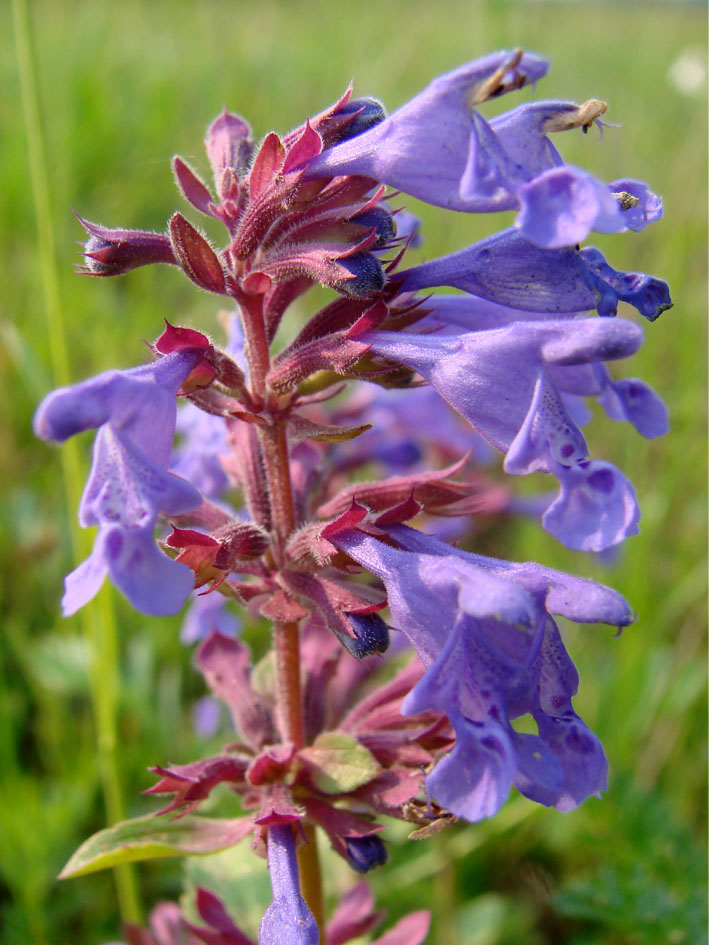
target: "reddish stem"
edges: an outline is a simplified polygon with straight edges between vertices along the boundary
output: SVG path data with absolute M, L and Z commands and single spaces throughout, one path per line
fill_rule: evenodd
M 259 428 L 259 436 L 265 459 L 270 491 L 275 544 L 274 553 L 277 563 L 281 568 L 285 563 L 285 546 L 289 536 L 295 527 L 295 518 L 285 424 L 280 423 L 274 427 Z
M 270 366 L 269 346 L 266 331 L 263 313 L 263 297 L 259 295 L 251 295 L 244 293 L 240 293 L 236 299 L 241 309 L 242 315 L 242 321 L 246 342 L 246 354 L 249 365 L 251 389 L 254 401 L 259 409 L 264 406 L 266 394 L 266 379 Z
M 285 567 L 285 547 L 289 536 L 296 526 L 289 463 L 286 427 L 282 418 L 276 417 L 268 427 L 258 427 L 259 440 L 265 461 L 271 504 L 271 518 L 273 525 L 273 557 L 277 568 Z M 300 645 L 298 624 L 294 622 L 275 622 L 273 636 L 277 686 L 277 709 L 283 736 L 298 748 L 305 747 L 305 738 L 300 671 Z M 247 296 L 239 300 L 242 309 L 253 399 L 260 409 L 268 406 L 267 376 L 270 366 L 269 348 L 263 316 L 262 296 Z M 314 825 L 306 823 L 304 829 L 306 840 L 298 849 L 299 876 L 302 894 L 313 914 L 320 930 L 320 940 L 324 942 L 324 906 L 321 873 Z
M 305 741 L 304 734 L 300 677 L 299 633 L 297 623 L 275 623 L 273 637 L 276 669 L 278 700 L 278 709 L 283 737 L 294 744 L 298 748 L 304 747 Z

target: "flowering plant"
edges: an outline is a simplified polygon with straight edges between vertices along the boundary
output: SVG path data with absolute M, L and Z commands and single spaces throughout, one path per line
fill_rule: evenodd
M 566 811 L 606 789 L 607 764 L 601 744 L 572 708 L 579 681 L 554 618 L 624 627 L 634 620 L 629 604 L 611 588 L 534 564 L 503 561 L 459 548 L 473 517 L 487 523 L 520 507 L 483 465 L 486 448 L 504 453 L 503 469 L 510 474 L 548 473 L 558 482 L 559 494 L 536 501 L 543 527 L 569 548 L 600 552 L 637 533 L 639 513 L 632 485 L 613 464 L 592 457 L 581 428 L 588 419 L 586 398 L 597 399 L 611 419 L 629 422 L 646 438 L 667 431 L 665 405 L 642 380 L 614 378 L 606 363 L 633 355 L 643 340 L 638 323 L 616 316 L 621 301 L 652 322 L 671 305 L 667 284 L 649 275 L 616 271 L 596 248 L 580 245 L 592 232 L 639 231 L 662 216 L 661 200 L 640 180 L 603 181 L 564 162 L 549 136 L 602 124 L 606 103 L 545 101 L 524 104 L 487 121 L 480 110 L 489 101 L 542 79 L 548 63 L 519 50 L 495 53 L 443 75 L 390 117 L 378 101 L 345 93 L 335 104 L 281 138 L 273 132 L 255 146 L 246 121 L 226 110 L 210 124 L 206 140 L 213 190 L 179 156 L 172 161 L 178 187 L 194 209 L 224 225 L 228 238 L 220 250 L 178 211 L 162 233 L 104 227 L 79 218 L 88 233 L 81 271 L 104 278 L 157 262 L 177 266 L 200 288 L 229 300 L 223 347 L 196 329 L 166 324 L 145 364 L 50 393 L 35 414 L 36 434 L 58 443 L 83 430 L 97 429 L 93 463 L 79 511 L 82 526 L 99 526 L 92 555 L 65 579 L 64 612 L 71 615 L 95 595 L 107 575 L 138 611 L 155 616 L 176 613 L 191 599 L 184 637 L 200 642 L 195 659 L 214 696 L 228 707 L 237 735 L 217 756 L 153 769 L 158 781 L 147 792 L 170 797 L 160 815 L 121 823 L 86 842 L 63 870 L 66 877 L 115 863 L 115 855 L 205 854 L 251 839 L 255 853 L 267 859 L 274 897 L 258 928 L 258 943 L 342 943 L 372 931 L 381 920 L 365 882 L 357 883 L 326 922 L 316 840 L 318 828 L 355 871 L 363 873 L 386 862 L 381 816 L 412 822 L 413 836 L 426 836 L 458 818 L 474 821 L 496 814 L 513 786 L 532 801 Z M 516 210 L 514 226 L 451 255 L 406 267 L 405 252 L 421 238 L 399 192 L 460 213 Z M 165 903 L 153 913 L 150 930 L 126 927 L 129 943 L 251 943 L 212 891 L 198 890 L 199 926 Z M 255 667 L 225 608 L 232 606 L 272 624 L 272 652 Z M 429 913 L 416 911 L 375 941 L 383 945 L 418 945 L 428 933 Z M 335 297 L 298 325 L 283 320 L 293 304 L 316 284 L 335 290 Z M 241 802 L 234 818 L 217 819 L 193 813 L 220 783 Z M 537 734 L 522 733 L 511 723 L 528 716 Z M 291 340 L 274 352 L 282 325 Z M 460 290 L 457 294 L 430 294 L 439 286 Z

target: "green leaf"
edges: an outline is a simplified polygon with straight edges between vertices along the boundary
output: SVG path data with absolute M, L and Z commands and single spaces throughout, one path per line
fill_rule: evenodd
M 349 426 L 330 426 L 313 424 L 314 431 L 307 438 L 317 441 L 334 442 L 347 441 L 353 439 L 373 428 L 371 423 Z
M 254 826 L 246 819 L 217 819 L 189 815 L 178 819 L 170 819 L 150 815 L 124 821 L 98 832 L 84 842 L 73 855 L 59 875 L 60 879 L 72 878 L 124 863 L 155 858 L 191 855 L 204 855 L 236 845 Z
M 309 768 L 316 786 L 325 793 L 345 793 L 351 791 L 375 778 L 381 772 L 381 767 L 369 750 L 358 742 L 356 738 L 342 732 L 335 731 L 325 733 L 317 737 L 312 745 L 300 751 L 299 756 Z
M 323 425 L 310 420 L 298 414 L 293 413 L 289 418 L 289 435 L 293 441 L 297 442 L 308 439 L 326 442 L 330 441 L 335 442 L 351 440 L 371 429 L 372 423 L 366 423 L 361 425 L 343 426 Z

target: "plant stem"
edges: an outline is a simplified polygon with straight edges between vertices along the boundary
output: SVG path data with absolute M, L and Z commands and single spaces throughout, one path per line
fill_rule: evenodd
M 285 737 L 299 748 L 305 745 L 300 678 L 299 632 L 297 623 L 274 623 L 274 638 L 279 716 Z M 324 909 L 322 881 L 315 829 L 312 824 L 304 823 L 305 842 L 298 847 L 297 854 L 301 892 L 317 923 L 320 931 L 320 941 L 324 943 Z
M 27 138 L 29 171 L 38 231 L 38 251 L 45 306 L 53 377 L 59 385 L 67 385 L 71 380 L 60 297 L 46 166 L 37 92 L 35 67 L 31 45 L 28 13 L 25 0 L 13 0 L 13 17 L 15 44 Z M 97 732 L 98 767 L 108 822 L 112 824 L 124 818 L 120 771 L 116 753 L 118 673 L 117 633 L 111 597 L 104 590 L 99 600 L 84 608 L 79 619 L 91 653 L 90 675 L 93 713 Z M 70 440 L 61 452 L 64 489 L 68 509 L 78 508 L 83 486 L 82 462 L 77 444 Z M 141 911 L 134 871 L 128 864 L 114 869 L 120 913 L 124 921 L 139 922 Z M 80 530 L 74 516 L 69 517 L 74 560 L 76 564 L 88 554 L 89 537 Z
M 274 544 L 273 552 L 276 565 L 282 568 L 285 564 L 285 545 L 296 524 L 289 464 L 287 437 L 285 424 L 277 420 L 271 427 L 259 428 L 259 438 L 265 461 L 270 493 Z M 298 748 L 305 747 L 305 737 L 300 672 L 300 653 L 299 628 L 297 622 L 275 622 L 273 637 L 276 669 L 278 712 L 284 736 Z M 321 943 L 325 941 L 324 908 L 322 882 L 315 827 L 307 822 L 304 826 L 306 842 L 300 845 L 297 852 L 301 892 L 318 925 Z M 250 360 L 250 375 L 255 399 L 264 401 L 267 396 L 265 380 L 269 364 L 268 347 L 265 330 L 259 331 L 259 324 L 263 330 L 263 320 L 256 311 L 250 311 L 248 317 L 252 325 L 244 330 L 249 340 L 248 350 L 251 358 L 258 355 L 259 363 L 257 368 Z M 264 365 L 263 345 L 267 351 Z
M 242 315 L 242 321 L 246 342 L 246 353 L 249 365 L 251 391 L 255 404 L 260 408 L 264 405 L 266 396 L 266 379 L 270 365 L 269 348 L 263 313 L 263 303 L 262 296 L 243 294 L 239 293 L 235 298 L 241 309 Z
M 296 622 L 274 624 L 274 644 L 279 714 L 285 737 L 299 748 L 304 747 L 305 741 L 300 673 L 299 627 Z M 262 438 L 269 481 L 276 541 L 275 555 L 278 563 L 283 565 L 285 541 L 295 525 L 285 430 L 281 427 L 273 431 L 264 431 Z M 300 845 L 297 852 L 301 892 L 320 928 L 320 939 L 324 942 L 324 910 L 321 872 L 314 826 L 306 823 L 304 827 L 307 842 Z
M 290 474 L 286 433 L 285 425 L 281 423 L 273 427 L 259 429 L 259 435 L 265 459 L 271 498 L 271 508 L 275 542 L 274 555 L 279 566 L 285 565 L 285 546 L 289 536 L 295 528 L 295 515 Z
M 322 880 L 315 828 L 312 824 L 306 823 L 304 827 L 306 842 L 298 847 L 297 854 L 301 892 L 313 915 L 320 931 L 320 942 L 325 943 L 325 923 L 324 902 Z
M 303 748 L 305 743 L 303 721 L 300 676 L 299 632 L 297 623 L 274 623 L 274 644 L 278 699 L 278 709 L 284 736 L 298 748 Z

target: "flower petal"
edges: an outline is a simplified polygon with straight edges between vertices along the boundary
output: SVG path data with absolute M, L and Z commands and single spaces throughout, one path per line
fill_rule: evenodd
M 180 610 L 194 585 L 194 574 L 190 568 L 173 560 L 158 549 L 154 542 L 152 523 L 147 529 L 129 529 L 113 526 L 105 529 L 100 538 L 103 555 L 109 570 L 112 582 L 125 595 L 135 608 L 146 614 L 158 616 L 175 614 Z
M 543 527 L 570 549 L 599 552 L 639 533 L 637 524 L 640 517 L 634 490 L 631 484 L 612 464 L 601 461 L 592 461 L 568 468 L 557 465 L 553 471 L 561 486 L 559 495 L 548 508 L 542 518 Z

